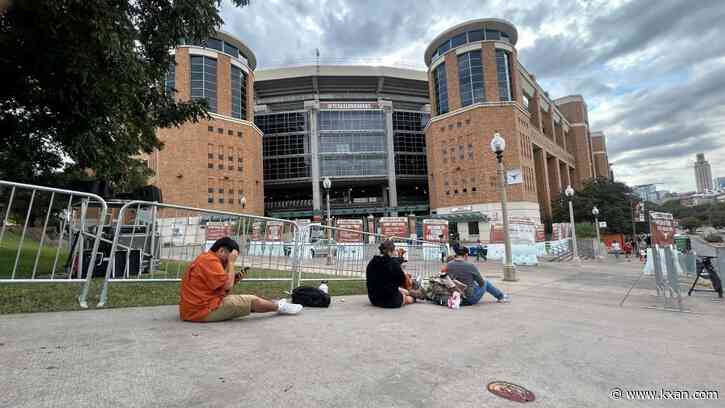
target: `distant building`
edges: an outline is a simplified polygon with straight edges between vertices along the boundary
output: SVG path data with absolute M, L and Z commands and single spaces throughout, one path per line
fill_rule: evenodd
M 725 177 L 717 177 L 715 180 L 715 188 L 716 190 L 725 191 Z
M 600 178 L 607 178 L 613 181 L 613 175 L 610 168 L 606 146 L 606 138 L 603 132 L 599 131 L 595 132 L 591 132 L 592 150 L 592 154 L 594 163 L 595 177 Z
M 656 188 L 656 184 L 647 184 L 643 185 L 640 185 L 633 188 L 635 194 L 639 196 L 641 200 L 646 201 L 654 202 L 658 200 L 658 193 Z
M 713 190 L 711 167 L 708 161 L 704 157 L 704 153 L 698 153 L 696 156 L 696 161 L 694 165 L 697 192 L 700 193 Z

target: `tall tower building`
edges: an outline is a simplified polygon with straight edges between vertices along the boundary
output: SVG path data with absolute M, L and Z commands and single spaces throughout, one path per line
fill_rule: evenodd
M 694 165 L 697 192 L 701 193 L 707 191 L 713 190 L 711 167 L 708 161 L 705 160 L 704 153 L 698 153 L 696 156 L 696 161 Z
M 489 146 L 494 133 L 499 132 L 507 143 L 503 157 L 508 182 L 507 189 L 511 216 L 528 218 L 536 222 L 550 220 L 553 200 L 569 185 L 577 189 L 596 175 L 592 155 L 592 144 L 586 104 L 579 94 L 553 100 L 519 62 L 516 47 L 518 32 L 511 23 L 498 19 L 477 19 L 449 28 L 434 39 L 425 52 L 432 106 L 430 122 L 426 129 L 426 140 L 430 205 L 432 212 L 455 223 L 461 239 L 487 236 L 490 225 L 501 221 L 496 158 Z

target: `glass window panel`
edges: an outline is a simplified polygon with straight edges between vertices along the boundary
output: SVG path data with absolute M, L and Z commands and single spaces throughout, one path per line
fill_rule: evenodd
M 500 32 L 496 30 L 487 30 L 489 29 L 485 30 L 486 40 L 499 40 L 500 38 Z
M 224 52 L 233 56 L 233 57 L 238 58 L 239 56 L 239 49 L 236 47 L 227 42 L 224 42 Z
M 454 48 L 458 46 L 462 45 L 466 43 L 466 33 L 463 33 L 453 37 L 451 40 L 451 48 Z
M 471 42 L 478 41 L 482 41 L 483 39 L 483 30 L 474 30 L 468 32 L 468 41 Z
M 223 51 L 222 41 L 218 39 L 214 38 L 208 38 L 206 42 L 206 47 L 221 51 Z
M 496 50 L 497 78 L 498 82 L 499 98 L 502 101 L 511 101 L 511 91 L 510 70 L 508 53 L 503 50 Z
M 434 87 L 436 96 L 437 112 L 440 115 L 448 112 L 449 107 L 448 106 L 447 83 L 445 63 L 442 63 L 435 68 L 434 73 Z

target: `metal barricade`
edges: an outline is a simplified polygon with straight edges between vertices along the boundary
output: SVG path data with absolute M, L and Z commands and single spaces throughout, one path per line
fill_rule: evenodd
M 108 288 L 111 283 L 134 282 L 165 282 L 180 281 L 189 264 L 199 255 L 208 249 L 216 239 L 227 235 L 239 243 L 240 253 L 235 265 L 250 268 L 243 282 L 266 281 L 290 282 L 290 290 L 295 286 L 294 280 L 299 258 L 298 254 L 300 231 L 296 223 L 291 221 L 231 212 L 141 201 L 130 201 L 112 215 L 109 257 L 103 286 L 98 307 L 104 307 L 108 298 Z
M 97 195 L 75 191 L 4 181 L 0 181 L 0 217 L 2 224 L 0 228 L 0 283 L 83 283 L 78 299 L 81 307 L 86 308 L 91 279 L 98 268 L 100 259 L 97 255 L 107 211 L 107 203 Z
M 403 269 L 415 278 L 427 279 L 441 272 L 443 248 L 447 248 L 444 244 L 402 237 L 387 236 L 365 232 L 361 230 L 334 227 L 313 223 L 304 227 L 301 234 L 299 254 L 299 282 L 312 281 L 353 281 L 366 279 L 366 266 L 373 256 L 380 254 L 379 246 L 383 240 L 389 239 L 395 242 L 396 249 L 404 251 L 403 257 L 406 261 L 403 265 Z

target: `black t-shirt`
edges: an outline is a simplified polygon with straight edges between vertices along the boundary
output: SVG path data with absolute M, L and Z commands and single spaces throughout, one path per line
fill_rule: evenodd
M 373 256 L 366 269 L 366 279 L 369 301 L 376 306 L 390 308 L 402 307 L 402 295 L 399 291 L 399 287 L 403 286 L 405 280 L 405 276 L 399 261 L 386 255 Z

